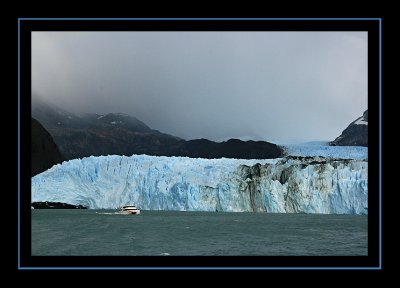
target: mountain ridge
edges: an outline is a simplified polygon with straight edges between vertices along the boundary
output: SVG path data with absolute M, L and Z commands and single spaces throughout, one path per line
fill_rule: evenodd
M 62 153 L 68 159 L 82 158 L 90 156 L 111 155 L 124 155 L 143 154 L 157 156 L 182 156 L 198 158 L 226 158 L 253 159 L 276 158 L 283 155 L 283 150 L 277 145 L 264 141 L 244 141 L 237 139 L 232 139 L 222 142 L 216 142 L 206 139 L 185 140 L 175 136 L 152 129 L 137 118 L 123 113 L 110 113 L 102 115 L 94 113 L 87 113 L 79 116 L 40 100 L 32 105 L 32 115 L 48 130 Z

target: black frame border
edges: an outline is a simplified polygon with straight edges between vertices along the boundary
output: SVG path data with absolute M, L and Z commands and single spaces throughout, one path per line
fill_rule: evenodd
M 374 269 L 378 270 L 382 268 L 382 188 L 381 184 L 382 128 L 382 18 L 210 18 L 76 18 L 18 18 L 18 269 L 22 270 L 99 269 L 134 269 L 138 270 L 149 269 L 264 269 L 272 270 L 293 269 L 298 270 Z M 31 106 L 31 31 L 368 31 L 368 94 L 369 124 L 369 177 L 368 256 L 287 256 L 283 257 L 279 256 L 176 256 L 172 257 L 154 256 L 109 256 L 105 257 L 95 256 L 31 256 L 30 167 L 30 128 Z

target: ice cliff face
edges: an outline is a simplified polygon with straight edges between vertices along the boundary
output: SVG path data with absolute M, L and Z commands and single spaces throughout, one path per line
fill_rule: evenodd
M 317 157 L 289 157 L 271 160 L 203 159 L 197 159 L 182 157 L 162 157 L 142 155 L 134 155 L 130 157 L 122 156 L 104 156 L 75 159 L 53 167 L 47 171 L 32 178 L 32 202 L 46 201 L 61 202 L 93 208 L 116 208 L 128 204 L 136 204 L 140 209 L 147 210 L 216 211 L 263 211 L 273 213 L 319 213 L 368 214 L 368 162 L 359 160 L 321 158 Z

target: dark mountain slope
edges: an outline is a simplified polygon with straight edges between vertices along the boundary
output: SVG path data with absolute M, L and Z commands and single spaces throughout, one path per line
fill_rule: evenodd
M 31 121 L 31 162 L 31 176 L 38 174 L 50 168 L 57 163 L 61 163 L 64 159 L 60 153 L 58 149 L 51 136 L 38 121 L 32 118 Z
M 358 118 L 354 121 L 344 130 L 340 136 L 330 143 L 331 146 L 368 146 L 368 110 L 366 110 L 361 117 Z
M 223 157 L 228 158 L 251 159 L 260 159 L 277 158 L 282 156 L 282 150 L 277 145 L 263 141 L 244 141 L 237 139 L 231 139 L 225 142 L 218 143 L 205 139 L 195 139 L 197 140 L 182 141 L 173 146 L 172 149 L 171 155 L 204 158 L 219 158 Z

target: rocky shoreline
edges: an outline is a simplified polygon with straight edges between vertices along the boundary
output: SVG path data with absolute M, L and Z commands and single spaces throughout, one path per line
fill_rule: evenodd
M 47 201 L 43 202 L 32 202 L 31 207 L 31 209 L 87 209 L 87 207 L 80 205 L 75 205 L 59 202 L 50 202 Z

